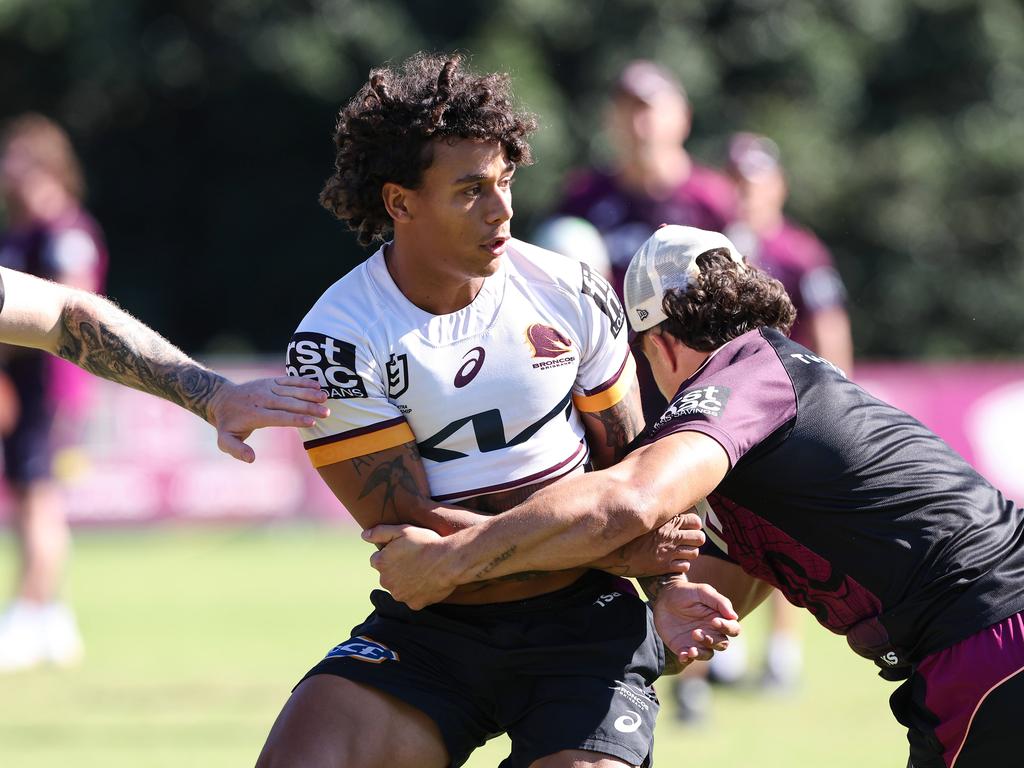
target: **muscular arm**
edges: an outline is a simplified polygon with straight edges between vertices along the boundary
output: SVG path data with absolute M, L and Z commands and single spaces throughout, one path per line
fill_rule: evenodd
M 151 329 L 99 296 L 5 269 L 2 275 L 6 290 L 0 334 L 0 342 L 38 348 L 65 358 L 93 374 L 169 400 L 212 423 L 209 407 L 215 394 L 226 383 L 226 379 L 194 362 Z
M 324 481 L 349 512 L 364 529 L 383 523 L 411 523 L 445 536 L 486 520 L 486 516 L 459 507 L 438 505 L 430 497 L 430 489 L 420 455 L 414 441 L 392 448 L 322 467 L 318 471 Z
M 642 429 L 644 422 L 638 383 L 634 373 L 632 383 L 625 397 L 614 405 L 602 411 L 581 413 L 590 451 L 591 463 L 595 469 L 603 469 L 618 463 L 626 454 L 626 448 Z
M 107 300 L 90 293 L 40 279 L 12 270 L 0 268 L 4 293 L 0 319 L 0 343 L 37 348 L 59 356 L 100 377 L 164 398 L 186 409 L 218 428 L 218 447 L 240 460 L 252 461 L 255 453 L 242 442 L 255 428 L 271 426 L 312 426 L 314 417 L 327 415 L 322 403 L 325 398 L 313 383 L 293 378 L 264 379 L 237 385 L 195 362 L 161 336 Z
M 717 486 L 728 469 L 727 453 L 715 440 L 697 432 L 685 431 L 661 439 L 635 451 L 617 465 L 601 471 L 571 477 L 541 489 L 523 503 L 504 513 L 442 539 L 411 529 L 382 528 L 366 534 L 369 541 L 390 546 L 370 559 L 382 573 L 381 583 L 412 606 L 433 603 L 461 584 L 523 571 L 561 569 L 588 564 L 666 522 L 701 499 Z M 418 574 L 414 584 L 395 581 L 409 582 L 408 573 Z

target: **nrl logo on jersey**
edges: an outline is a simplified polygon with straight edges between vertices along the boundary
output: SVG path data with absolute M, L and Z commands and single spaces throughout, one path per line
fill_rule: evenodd
M 389 359 L 386 366 L 388 385 L 388 394 L 389 398 L 396 399 L 407 391 L 409 384 L 407 354 L 402 354 L 398 355 L 392 354 Z
M 364 382 L 356 371 L 356 345 L 320 333 L 300 332 L 295 334 L 288 346 L 286 370 L 288 374 L 312 379 L 318 382 L 330 399 L 364 398 L 368 396 Z
M 710 385 L 700 388 L 686 391 L 672 402 L 664 414 L 655 425 L 656 430 L 678 417 L 696 414 L 719 417 L 723 413 L 731 392 L 731 388 Z
M 526 329 L 526 338 L 533 352 L 533 358 L 542 358 L 541 362 L 534 363 L 532 368 L 543 369 L 570 364 L 576 360 L 576 356 L 572 352 L 572 340 L 554 328 L 538 323 L 533 323 Z

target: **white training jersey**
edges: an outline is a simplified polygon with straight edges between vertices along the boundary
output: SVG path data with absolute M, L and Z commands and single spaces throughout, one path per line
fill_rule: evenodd
M 627 392 L 636 371 L 626 338 L 623 308 L 607 282 L 578 261 L 511 239 L 497 273 L 487 278 L 473 302 L 457 312 L 436 316 L 415 306 L 401 293 L 388 272 L 381 249 L 325 292 L 300 324 L 287 349 L 287 372 L 319 380 L 332 415 L 301 431 L 312 464 L 319 467 L 416 441 L 435 499 L 452 501 L 560 477 L 585 463 L 589 455 L 579 411 L 596 412 L 617 404 Z

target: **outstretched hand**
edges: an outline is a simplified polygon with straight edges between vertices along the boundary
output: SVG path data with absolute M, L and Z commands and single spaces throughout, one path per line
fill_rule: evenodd
M 396 525 L 379 525 L 364 531 L 362 535 L 363 539 L 382 547 L 370 557 L 370 565 L 380 573 L 380 584 L 397 600 L 406 604 L 415 611 L 430 605 L 442 601 L 452 593 L 457 585 L 449 581 L 445 575 L 443 566 L 447 557 L 443 538 L 434 531 L 406 524 Z
M 305 378 L 288 376 L 255 380 L 241 384 L 227 382 L 212 396 L 208 410 L 209 421 L 217 430 L 217 443 L 220 450 L 248 464 L 255 460 L 255 451 L 244 442 L 255 429 L 267 427 L 312 427 L 316 418 L 326 418 L 330 411 L 322 404 L 327 398 L 317 382 Z
M 729 638 L 740 634 L 738 615 L 733 609 L 730 600 L 709 585 L 689 582 L 677 577 L 661 587 L 654 604 L 655 625 L 659 635 L 665 644 L 667 651 L 676 655 L 682 667 L 695 660 L 706 660 L 711 658 L 715 651 L 727 649 Z

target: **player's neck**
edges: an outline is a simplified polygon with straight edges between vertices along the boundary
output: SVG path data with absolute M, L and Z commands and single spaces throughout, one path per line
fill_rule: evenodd
M 386 266 L 391 277 L 402 294 L 415 306 L 434 315 L 445 315 L 461 310 L 473 302 L 483 286 L 485 278 L 455 276 L 435 268 L 431 259 L 412 252 L 409 246 L 396 241 L 385 246 L 384 257 Z
M 677 149 L 647 154 L 640 154 L 620 168 L 620 177 L 627 189 L 642 196 L 656 200 L 664 199 L 671 196 L 674 191 L 689 178 L 692 168 L 692 160 L 681 146 Z

